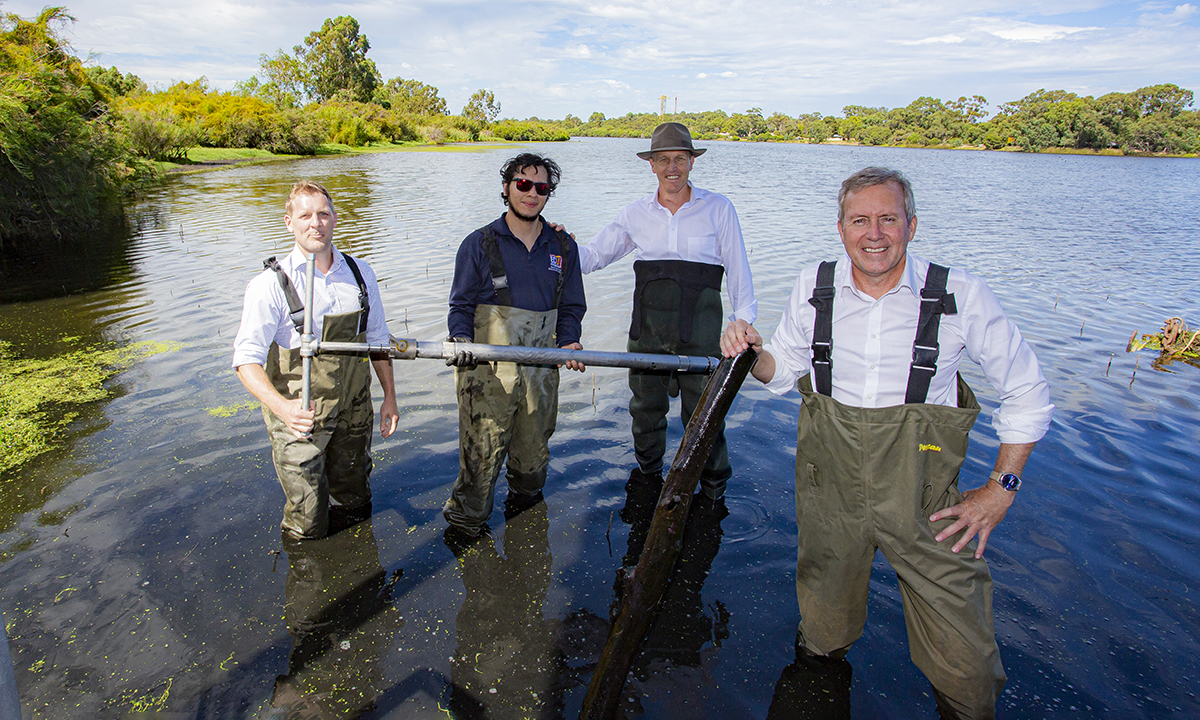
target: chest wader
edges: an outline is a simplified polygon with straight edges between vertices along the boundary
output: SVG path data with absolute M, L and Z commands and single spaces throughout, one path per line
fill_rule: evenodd
M 368 481 L 372 466 L 370 451 L 373 414 L 370 390 L 370 368 L 368 358 L 348 355 L 325 354 L 312 357 L 310 383 L 315 415 L 314 429 L 308 438 L 297 438 L 281 419 L 264 406 L 263 412 L 271 442 L 274 465 L 286 499 L 282 527 L 284 533 L 301 538 L 319 538 L 328 532 L 330 504 L 352 512 L 369 506 L 371 495 Z M 302 387 L 302 361 L 299 349 L 284 349 L 273 343 L 269 350 L 265 370 L 275 389 L 287 399 L 299 399 Z M 367 306 L 365 289 L 356 266 L 350 265 L 360 283 L 360 311 L 323 316 L 322 341 L 365 342 Z M 285 294 L 296 295 L 290 285 L 285 288 Z
M 632 318 L 627 349 L 631 352 L 720 356 L 719 338 L 724 326 L 720 289 L 725 268 L 717 265 L 677 260 L 635 261 L 635 285 Z M 686 426 L 709 379 L 709 374 L 630 369 L 629 383 L 632 394 L 629 406 L 636 459 L 641 472 L 652 475 L 661 475 L 666 443 L 670 397 L 680 396 L 682 422 Z M 702 490 L 713 499 L 721 497 L 732 473 L 722 422 L 722 427 L 703 470 L 700 482 Z
M 442 513 L 450 524 L 472 535 L 478 533 L 493 511 L 495 484 L 507 455 L 507 478 L 510 496 L 532 496 L 543 490 L 549 461 L 548 442 L 556 427 L 558 400 L 559 369 L 555 367 L 498 362 L 481 364 L 474 368 L 455 368 L 459 415 L 460 471 Z M 557 305 L 562 283 L 559 279 L 554 310 L 535 311 L 512 307 L 505 274 L 492 233 L 484 233 L 484 249 L 492 262 L 493 284 L 502 305 L 478 304 L 474 319 L 474 341 L 482 344 L 556 347 Z M 562 252 L 570 252 L 573 246 L 558 238 Z
M 832 262 L 830 266 L 827 276 L 820 272 L 812 303 L 818 308 L 814 339 L 814 372 L 801 380 L 802 405 L 798 423 L 795 498 L 799 534 L 796 587 L 801 617 L 800 630 L 805 649 L 816 655 L 842 654 L 860 637 L 865 623 L 872 562 L 877 548 L 897 572 L 912 659 L 932 683 L 940 711 L 947 717 L 994 717 L 996 699 L 1005 681 L 993 628 L 991 576 L 984 560 L 974 558 L 974 540 L 959 553 L 951 552 L 952 539 L 936 543 L 935 534 L 954 522 L 954 517 L 930 524 L 930 514 L 961 502 L 958 479 L 979 406 L 966 382 L 958 378 L 958 407 L 924 404 L 930 377 L 936 372 L 938 315 L 956 311 L 952 295 L 944 295 L 945 272 L 931 269 L 923 297 L 906 404 L 881 408 L 855 408 L 830 398 L 832 303 Z

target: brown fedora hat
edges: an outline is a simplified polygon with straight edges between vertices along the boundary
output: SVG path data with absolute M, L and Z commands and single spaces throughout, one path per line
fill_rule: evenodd
M 652 134 L 650 150 L 636 153 L 638 157 L 645 160 L 650 160 L 654 152 L 663 151 L 688 151 L 693 157 L 698 156 L 706 152 L 706 148 L 698 149 L 694 148 L 691 136 L 687 127 L 680 123 L 674 122 L 667 122 L 659 125 Z

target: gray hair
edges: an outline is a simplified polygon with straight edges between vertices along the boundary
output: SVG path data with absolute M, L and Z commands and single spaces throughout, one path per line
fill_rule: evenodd
M 915 201 L 910 182 L 901 171 L 882 167 L 868 167 L 857 172 L 848 178 L 842 183 L 838 196 L 838 219 L 839 223 L 844 220 L 846 199 L 851 194 L 870 187 L 891 183 L 895 183 L 901 188 L 904 199 L 905 213 L 907 221 L 911 224 L 916 215 Z

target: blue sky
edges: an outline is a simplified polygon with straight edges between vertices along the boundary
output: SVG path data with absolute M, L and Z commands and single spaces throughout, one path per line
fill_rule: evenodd
M 1095 95 L 1169 81 L 1200 92 L 1200 2 L 1107 2 L 1092 0 L 979 0 L 969 3 L 946 0 L 695 0 L 685 3 L 650 0 L 438 0 L 325 3 L 306 0 L 191 0 L 75 0 L 66 7 L 78 20 L 67 32 L 78 53 L 160 85 L 207 76 L 213 87 L 225 89 L 257 72 L 259 55 L 298 44 L 327 17 L 353 15 L 372 44 L 370 56 L 385 77 L 414 78 L 438 87 L 455 113 L 476 88 L 491 88 L 502 105 L 502 117 L 561 118 L 570 113 L 586 119 L 594 110 L 610 116 L 659 110 L 659 97 L 666 94 L 668 110 L 710 110 L 837 114 L 848 104 L 895 107 L 925 95 L 946 99 L 979 93 L 993 107 L 1045 87 Z M 0 11 L 32 17 L 44 5 L 27 0 L 0 0 Z

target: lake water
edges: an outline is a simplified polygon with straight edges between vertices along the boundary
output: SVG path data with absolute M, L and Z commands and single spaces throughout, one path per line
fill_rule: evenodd
M 338 246 L 370 262 L 379 277 L 391 333 L 425 340 L 442 339 L 455 250 L 465 234 L 501 214 L 498 170 L 512 146 L 464 152 L 408 152 L 286 162 L 170 178 L 129 209 L 134 232 L 128 247 L 94 268 L 112 279 L 101 289 L 58 299 L 0 305 L 0 335 L 20 355 L 45 356 L 82 341 L 170 341 L 181 349 L 143 360 L 113 381 L 114 398 L 84 412 L 58 451 L 0 484 L 0 594 L 25 709 L 47 718 L 93 718 L 156 710 L 181 718 L 272 718 L 271 699 L 297 707 L 304 687 L 341 714 L 399 718 L 468 717 L 576 716 L 605 636 L 615 574 L 644 519 L 623 487 L 633 461 L 624 370 L 564 373 L 544 510 L 490 521 L 495 548 L 461 565 L 443 543 L 440 509 L 458 467 L 453 372 L 436 361 L 397 362 L 402 431 L 376 446 L 373 520 L 300 551 L 283 546 L 277 529 L 282 503 L 259 411 L 246 408 L 227 418 L 207 412 L 250 400 L 228 365 L 245 285 L 267 256 L 289 251 L 281 205 L 292 180 L 307 176 L 327 184 L 339 205 Z M 1177 363 L 1166 372 L 1123 350 L 1132 331 L 1154 332 L 1172 315 L 1200 325 L 1200 161 L 713 142 L 691 176 L 696 184 L 728 195 L 740 213 L 760 305 L 759 327 L 770 335 L 801 267 L 838 254 L 835 197 L 840 180 L 866 164 L 899 167 L 913 180 L 921 226 L 912 251 L 984 276 L 1039 356 L 1058 409 L 1052 427 L 1033 455 L 1017 503 L 987 545 L 995 584 L 996 629 L 1009 682 L 998 709 L 1003 718 L 1197 717 L 1200 659 L 1200 529 L 1200 369 Z M 793 580 L 796 537 L 792 492 L 797 394 L 778 399 L 750 380 L 727 417 L 734 470 L 727 516 L 690 534 L 680 572 L 627 687 L 625 712 L 630 717 L 765 718 L 781 673 L 792 661 L 797 614 Z M 928 685 L 909 660 L 895 575 L 879 559 L 872 582 L 867 630 L 851 652 L 855 718 L 934 717 Z M 634 156 L 645 140 L 593 139 L 532 147 L 557 159 L 565 175 L 545 214 L 586 239 L 631 201 L 655 188 L 648 166 Z M 631 258 L 587 278 L 586 348 L 623 351 L 630 307 Z M 995 394 L 973 365 L 965 373 L 984 405 L 964 470 L 964 487 L 986 478 L 998 443 L 988 421 Z

